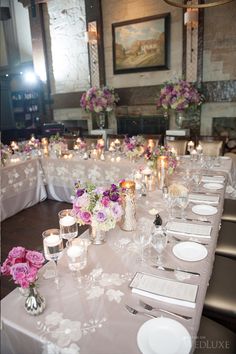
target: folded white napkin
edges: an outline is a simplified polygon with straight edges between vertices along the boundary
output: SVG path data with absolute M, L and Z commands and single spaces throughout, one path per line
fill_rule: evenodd
M 141 295 L 145 296 L 161 301 L 172 304 L 189 307 L 194 309 L 196 305 L 196 298 L 198 289 L 198 285 L 190 284 L 170 279 L 159 277 L 151 274 L 137 273 L 131 282 L 130 287 L 132 288 L 132 292 Z
M 205 237 L 209 238 L 211 234 L 212 225 L 205 225 L 193 223 L 188 223 L 171 221 L 167 223 L 167 231 L 175 234 L 179 234 L 184 235 L 190 237 Z
M 209 204 L 218 204 L 219 202 L 219 196 L 212 195 L 200 194 L 189 194 L 189 200 L 192 202 L 197 203 L 199 202 Z
M 220 183 L 224 183 L 225 179 L 225 177 L 221 175 L 216 175 L 214 176 L 202 176 L 202 182 L 211 182 Z

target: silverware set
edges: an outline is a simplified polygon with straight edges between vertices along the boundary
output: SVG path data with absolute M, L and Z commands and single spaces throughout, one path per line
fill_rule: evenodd
M 189 274 L 196 276 L 200 276 L 200 273 L 191 271 L 183 270 L 181 269 L 177 269 L 169 267 L 156 265 L 152 265 L 152 267 L 157 269 L 160 270 L 173 272 L 177 271 Z
M 191 241 L 202 245 L 206 245 L 204 246 L 208 245 L 208 243 L 200 242 L 202 241 L 197 241 L 192 237 L 187 238 L 183 239 L 181 239 L 175 236 L 171 236 L 172 238 L 173 239 L 178 242 Z
M 153 311 L 157 311 L 165 313 L 177 318 L 182 319 L 188 320 L 192 319 L 192 317 L 179 314 L 174 312 L 159 308 L 160 307 L 154 307 L 140 300 L 139 304 L 145 311 L 140 311 L 126 304 L 125 305 L 126 310 L 131 314 L 134 315 L 143 315 L 154 318 L 158 317 L 157 315 L 153 315 L 153 314 L 149 312 Z

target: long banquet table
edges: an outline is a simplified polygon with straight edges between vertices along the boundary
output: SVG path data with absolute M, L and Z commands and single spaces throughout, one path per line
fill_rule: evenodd
M 34 205 L 39 202 L 44 200 L 47 196 L 42 176 L 42 172 L 40 162 L 38 159 L 32 159 L 21 162 L 13 163 L 5 167 L 0 169 L 1 175 L 1 211 L 0 220 L 2 221 L 7 218 L 26 208 Z
M 58 290 L 49 276 L 52 264 L 45 265 L 39 280 L 39 291 L 46 298 L 47 306 L 43 314 L 36 317 L 29 316 L 24 309 L 24 299 L 16 289 L 1 301 L 2 313 L 2 354 L 19 353 L 29 354 L 36 353 L 49 354 L 53 353 L 86 354 L 140 354 L 137 344 L 137 333 L 141 325 L 150 318 L 140 315 L 133 316 L 125 310 L 125 303 L 141 310 L 139 303 L 141 299 L 155 306 L 192 317 L 190 320 L 180 319 L 176 320 L 185 326 L 192 338 L 192 348 L 190 352 L 194 352 L 194 344 L 197 337 L 206 290 L 211 276 L 217 239 L 222 211 L 226 182 L 223 188 L 217 191 L 220 197 L 217 214 L 206 217 L 212 226 L 211 237 L 198 239 L 198 241 L 206 243 L 207 255 L 203 260 L 195 262 L 189 262 L 181 260 L 175 257 L 172 251 L 175 241 L 171 238 L 164 252 L 164 262 L 166 266 L 198 272 L 200 276 L 188 275 L 180 280 L 184 283 L 195 284 L 199 285 L 196 302 L 196 308 L 192 308 L 150 299 L 130 292 L 129 284 L 131 279 L 137 271 L 154 274 L 169 279 L 179 279 L 179 273 L 160 270 L 154 268 L 147 263 L 141 264 L 136 262 L 137 254 L 132 242 L 132 232 L 124 232 L 118 227 L 108 232 L 106 244 L 100 245 L 90 245 L 88 249 L 88 264 L 81 274 L 93 280 L 90 285 L 81 289 L 77 289 L 71 273 L 67 266 L 66 254 L 62 257 L 59 263 L 59 272 L 64 283 L 63 289 Z M 166 216 L 167 210 L 160 191 L 149 192 L 146 197 L 142 197 L 137 200 L 137 219 L 142 216 L 147 218 L 154 219 L 149 210 L 157 209 L 163 218 Z M 197 219 L 199 224 L 204 224 L 201 218 L 192 213 L 191 204 L 187 207 L 187 217 Z M 170 315 L 157 311 L 153 314 L 175 319 Z M 87 232 L 80 237 L 88 237 Z

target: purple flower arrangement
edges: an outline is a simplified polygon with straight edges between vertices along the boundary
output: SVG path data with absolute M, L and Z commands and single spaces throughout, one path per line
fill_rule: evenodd
M 126 156 L 131 158 L 134 157 L 141 157 L 144 152 L 145 140 L 142 136 L 138 135 L 136 136 L 134 136 L 130 137 L 126 136 L 123 143 L 124 151 L 124 152 L 126 155 Z
M 203 97 L 194 86 L 190 83 L 184 80 L 178 80 L 180 81 L 166 83 L 164 87 L 160 90 L 160 97 L 158 98 L 157 105 L 158 107 L 162 107 L 166 110 L 171 109 L 179 111 L 183 111 L 187 110 L 191 108 L 195 109 L 203 103 Z
M 45 260 L 43 255 L 39 252 L 25 249 L 24 247 L 19 246 L 14 248 L 9 252 L 8 256 L 4 262 L 1 267 L 1 271 L 2 275 L 12 276 L 13 281 L 18 285 L 23 288 L 28 288 L 34 285 L 35 281 L 36 281 L 39 269 L 42 267 Z
M 114 184 L 108 189 L 97 187 L 95 185 L 87 183 L 84 188 L 79 182 L 75 185 L 76 191 L 76 195 L 73 201 L 73 209 L 76 214 L 78 223 L 81 225 L 89 225 L 103 231 L 107 231 L 115 227 L 116 223 L 120 220 L 123 213 L 121 195 L 122 189 Z
M 113 88 L 104 87 L 102 88 L 92 87 L 86 92 L 82 95 L 80 102 L 81 107 L 87 112 L 93 112 L 97 113 L 102 112 L 111 112 L 118 101 L 119 99 L 118 95 L 115 93 Z
M 145 155 L 144 155 L 147 160 L 151 162 L 154 167 L 154 164 L 160 156 L 165 156 L 167 157 L 168 165 L 168 170 L 169 174 L 173 173 L 177 165 L 177 160 L 176 156 L 167 145 L 163 146 L 156 146 L 153 151 L 150 151 L 149 147 L 146 148 Z

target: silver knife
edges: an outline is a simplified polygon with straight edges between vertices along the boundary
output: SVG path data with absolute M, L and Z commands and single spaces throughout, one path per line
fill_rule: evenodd
M 183 221 L 187 220 L 188 221 L 200 222 L 209 223 L 211 224 L 212 223 L 208 220 L 204 220 L 191 218 L 185 218 Z M 176 219 L 178 219 L 182 220 L 182 218 L 177 216 L 173 217 Z
M 197 276 L 200 276 L 200 273 L 189 271 L 184 270 L 180 269 L 176 269 L 168 267 L 164 267 L 156 265 L 152 265 L 152 267 L 157 269 L 159 270 L 168 271 L 175 272 L 173 271 L 178 271 L 189 274 Z

